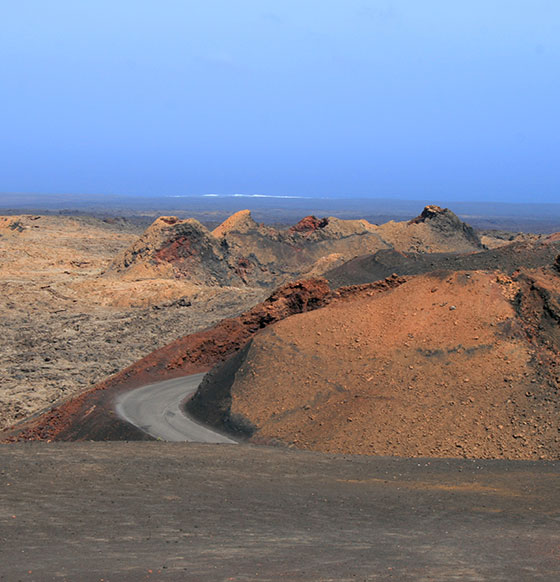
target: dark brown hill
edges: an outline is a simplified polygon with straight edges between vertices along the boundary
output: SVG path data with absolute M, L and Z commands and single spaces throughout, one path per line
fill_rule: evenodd
M 443 237 L 451 239 L 464 239 L 465 242 L 470 243 L 475 247 L 480 247 L 480 239 L 472 227 L 459 219 L 453 212 L 446 208 L 444 209 L 435 205 L 430 205 L 425 207 L 420 215 L 409 222 L 410 225 L 419 224 L 429 224 L 432 230 L 439 233 Z
M 107 275 L 118 276 L 138 279 L 165 278 L 187 279 L 201 285 L 241 285 L 242 281 L 238 274 L 228 266 L 225 250 L 204 226 L 195 219 L 179 220 L 175 217 L 159 217 L 136 242 L 112 263 Z

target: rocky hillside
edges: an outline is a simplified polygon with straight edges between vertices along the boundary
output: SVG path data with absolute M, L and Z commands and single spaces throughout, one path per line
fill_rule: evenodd
M 245 349 L 207 375 L 201 388 L 188 406 L 190 412 L 206 422 L 245 434 L 255 442 L 274 443 L 329 452 L 408 456 L 437 456 L 491 458 L 560 459 L 560 270 L 560 258 L 553 266 L 518 272 L 510 277 L 499 272 L 442 272 L 395 280 L 391 286 L 343 288 L 338 299 L 319 310 L 290 317 L 256 335 Z
M 207 327 L 246 310 L 260 301 L 280 282 L 319 275 L 357 254 L 390 247 L 374 231 L 378 228 L 364 221 L 346 221 L 308 217 L 285 231 L 256 224 L 247 210 L 232 216 L 212 232 L 196 220 L 160 217 L 146 230 L 127 219 L 59 216 L 19 215 L 0 217 L 0 282 L 2 311 L 0 347 L 4 357 L 0 363 L 0 429 L 89 388 L 106 377 L 174 339 Z M 401 223 L 403 229 L 418 228 Z
M 148 435 L 117 418 L 114 413 L 115 398 L 120 393 L 152 382 L 207 371 L 244 347 L 251 337 L 264 328 L 291 315 L 319 308 L 331 301 L 331 292 L 325 280 L 309 280 L 289 284 L 275 291 L 268 299 L 236 317 L 224 319 L 212 326 L 192 334 L 186 335 L 151 353 L 128 367 L 78 395 L 59 404 L 38 417 L 21 423 L 5 432 L 2 441 L 9 442 L 16 440 L 74 440 L 78 439 L 96 440 L 151 439 Z
M 286 230 L 279 230 L 256 223 L 247 209 L 236 213 L 211 232 L 194 219 L 180 220 L 174 217 L 161 217 L 128 249 L 113 263 L 107 273 L 108 277 L 144 279 L 165 277 L 190 281 L 195 284 L 230 286 L 274 286 L 291 279 L 309 274 L 317 275 L 356 256 L 375 252 L 382 249 L 393 249 L 400 252 L 469 252 L 481 250 L 483 246 L 473 229 L 458 219 L 450 210 L 429 205 L 415 220 L 407 222 L 390 222 L 380 226 L 371 224 L 364 220 L 343 220 L 332 217 L 319 219 L 310 215 Z
M 112 263 L 109 273 L 120 273 L 129 278 L 177 278 L 188 279 L 200 285 L 233 284 L 241 285 L 242 281 L 227 264 L 225 249 L 219 242 L 201 223 L 194 219 L 179 220 L 175 217 L 160 217 L 150 226 L 138 240 Z

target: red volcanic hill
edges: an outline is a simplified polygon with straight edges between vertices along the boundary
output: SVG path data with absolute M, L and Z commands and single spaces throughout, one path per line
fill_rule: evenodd
M 246 435 L 255 443 L 275 443 L 324 451 L 412 456 L 458 456 L 496 458 L 560 459 L 560 445 L 558 428 L 560 367 L 560 262 L 560 258 L 550 267 L 520 271 L 510 277 L 498 272 L 439 272 L 405 278 L 394 276 L 384 281 L 331 291 L 324 280 L 302 281 L 282 287 L 265 302 L 237 318 L 225 320 L 210 329 L 174 341 L 82 395 L 13 430 L 3 440 L 34 439 L 115 439 L 150 438 L 115 417 L 112 404 L 119 393 L 151 382 L 203 371 L 215 366 L 189 405 L 190 413 L 210 424 Z
M 309 215 L 287 230 L 279 230 L 256 223 L 247 209 L 236 213 L 211 232 L 194 219 L 180 220 L 174 217 L 161 217 L 152 224 L 139 240 L 114 261 L 106 276 L 130 277 L 140 279 L 164 277 L 187 280 L 195 284 L 230 286 L 274 286 L 309 273 L 320 274 L 325 270 L 350 258 L 384 249 L 393 249 L 404 252 L 471 252 L 484 248 L 472 228 L 462 222 L 449 210 L 432 206 L 426 208 L 420 216 L 410 222 L 390 222 L 380 226 L 371 224 L 364 220 L 343 220 L 332 217 L 319 219 Z
M 254 443 L 280 442 L 290 446 L 336 453 L 489 458 L 560 459 L 560 437 L 558 421 L 560 413 L 560 274 L 557 266 L 518 273 L 513 278 L 497 272 L 441 272 L 396 280 L 391 286 L 353 288 L 353 292 L 319 310 L 290 317 L 256 335 L 244 350 L 206 376 L 196 396 L 187 404 L 190 413 L 211 424 L 248 435 Z

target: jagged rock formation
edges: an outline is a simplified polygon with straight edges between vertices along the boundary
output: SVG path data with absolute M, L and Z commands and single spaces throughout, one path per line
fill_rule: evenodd
M 217 238 L 222 238 L 232 233 L 238 233 L 245 234 L 251 232 L 259 232 L 264 233 L 269 232 L 273 232 L 273 229 L 267 229 L 254 221 L 249 210 L 243 210 L 237 212 L 224 221 L 224 222 L 212 231 L 213 236 Z
M 325 228 L 329 224 L 329 219 L 327 218 L 318 219 L 317 217 L 313 216 L 307 216 L 302 219 L 294 226 L 290 227 L 289 232 L 292 233 L 302 233 L 309 234 L 319 229 Z
M 409 225 L 418 225 L 428 223 L 432 229 L 448 239 L 452 239 L 456 242 L 466 244 L 470 243 L 476 247 L 480 247 L 480 239 L 472 227 L 462 221 L 451 211 L 435 205 L 427 205 L 420 215 L 409 222 Z M 464 238 L 464 241 L 459 240 Z
M 412 252 L 421 253 L 446 252 L 470 252 L 483 249 L 484 247 L 475 231 L 468 225 L 460 220 L 451 210 L 432 205 L 425 207 L 422 213 L 417 217 L 407 222 L 395 222 L 391 221 L 380 226 L 379 233 L 395 250 L 408 253 Z
M 274 286 L 309 272 L 320 275 L 320 269 L 332 267 L 332 262 L 321 260 L 325 257 L 336 256 L 337 262 L 383 249 L 393 249 L 406 252 L 460 252 L 481 250 L 482 245 L 472 228 L 462 222 L 449 210 L 428 206 L 419 217 L 409 222 L 392 222 L 379 226 L 371 224 L 364 220 L 343 220 L 333 217 L 326 218 L 306 217 L 284 232 L 256 223 L 248 210 L 237 212 L 211 232 L 193 219 L 181 221 L 174 217 L 160 217 L 136 243 L 114 262 L 108 274 L 135 278 L 170 277 L 187 280 L 196 284 L 231 286 Z
M 239 285 L 243 282 L 227 264 L 225 250 L 204 226 L 195 219 L 179 220 L 175 217 L 159 217 L 135 243 L 113 262 L 108 274 L 124 275 L 129 278 L 170 278 L 187 279 L 201 285 Z

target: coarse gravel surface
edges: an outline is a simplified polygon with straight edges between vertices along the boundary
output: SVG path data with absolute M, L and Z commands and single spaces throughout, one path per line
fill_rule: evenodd
M 0 581 L 30 581 L 137 582 L 142 580 L 199 581 L 361 581 L 384 580 L 413 581 L 446 580 L 507 582 L 554 581 L 560 579 L 560 466 L 557 462 L 485 461 L 342 456 L 241 445 L 206 445 L 153 443 L 23 443 L 0 447 Z

